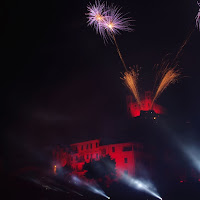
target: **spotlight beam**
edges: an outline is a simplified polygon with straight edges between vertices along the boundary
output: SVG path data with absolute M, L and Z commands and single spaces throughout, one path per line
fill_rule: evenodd
M 104 191 L 102 189 L 98 188 L 93 185 L 92 185 L 89 183 L 81 179 L 76 176 L 72 176 L 72 182 L 76 185 L 84 188 L 94 193 L 102 196 L 108 199 L 110 199 L 110 197 L 106 195 Z
M 153 196 L 161 200 L 162 200 L 162 199 L 157 192 L 156 188 L 149 182 L 142 180 L 137 179 L 129 176 L 125 174 L 122 175 L 122 180 L 123 182 L 131 187 L 136 188 L 134 189 L 140 190 L 152 195 Z

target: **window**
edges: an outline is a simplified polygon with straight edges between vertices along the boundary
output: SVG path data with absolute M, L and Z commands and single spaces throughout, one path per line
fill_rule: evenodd
M 77 151 L 77 146 L 74 146 L 73 149 L 75 151 Z
M 86 161 L 84 159 L 84 155 L 81 155 L 80 158 L 81 159 L 78 161 L 83 162 Z
M 81 150 L 83 150 L 83 144 L 81 147 Z
M 88 149 L 88 145 L 87 143 L 86 149 Z
M 87 154 L 87 159 L 89 159 L 89 154 Z
M 115 147 L 112 147 L 112 152 L 115 152 Z
M 92 144 L 90 144 L 90 148 L 92 149 Z
M 92 158 L 92 153 L 91 155 L 91 160 Z
M 104 154 L 106 154 L 106 149 L 102 149 L 102 154 L 106 155 Z
M 96 143 L 96 149 L 98 147 L 98 143 Z
M 76 160 L 78 160 L 78 156 L 76 156 Z
M 124 163 L 128 163 L 128 159 L 126 158 L 124 158 Z
M 98 159 L 98 154 L 96 154 L 96 159 Z
M 132 146 L 125 146 L 124 148 L 123 146 L 123 151 L 132 151 Z
M 71 161 L 73 161 L 73 157 L 71 157 Z

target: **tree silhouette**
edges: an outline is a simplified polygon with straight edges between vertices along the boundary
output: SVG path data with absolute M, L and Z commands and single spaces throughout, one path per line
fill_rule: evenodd
M 57 177 L 61 179 L 67 180 L 70 179 L 71 174 L 73 171 L 72 167 L 70 165 L 66 164 L 65 166 L 60 168 L 60 169 L 57 170 Z
M 85 163 L 83 167 L 83 169 L 87 171 L 85 174 L 85 177 L 89 179 L 93 179 L 107 186 L 108 186 L 113 182 L 116 177 L 116 163 L 114 159 L 113 161 L 109 155 L 105 155 L 107 156 L 100 158 L 100 160 L 93 160 L 89 163 Z

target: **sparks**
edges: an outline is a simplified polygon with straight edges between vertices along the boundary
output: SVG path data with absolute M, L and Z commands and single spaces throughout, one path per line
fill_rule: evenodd
M 158 73 L 158 74 L 161 78 L 160 77 L 160 82 L 157 89 L 154 99 L 153 99 L 151 107 L 153 106 L 153 104 L 155 101 L 167 87 L 171 84 L 175 83 L 177 81 L 181 74 L 179 70 L 174 67 L 175 68 L 170 68 L 166 67 L 166 68 Z
M 121 79 L 123 80 L 125 84 L 129 89 L 134 96 L 139 105 L 141 106 L 139 94 L 138 90 L 138 86 L 137 81 L 138 83 L 138 77 L 139 75 L 137 66 L 133 68 L 129 71 L 126 71 Z
M 199 5 L 199 10 L 196 17 L 196 26 L 199 31 L 200 31 L 200 4 L 197 0 L 198 7 Z
M 120 12 L 121 8 L 118 7 L 113 5 L 109 6 L 108 7 L 106 2 L 95 1 L 95 5 L 91 5 L 91 4 L 87 7 L 88 11 L 87 16 L 88 14 L 88 25 L 93 27 L 96 31 L 96 33 L 101 35 L 104 41 L 107 41 L 108 38 L 113 39 L 113 34 L 119 34 L 121 30 L 122 31 L 132 31 L 131 25 L 131 21 L 134 21 L 129 18 L 127 18 L 123 17 L 126 16 Z
M 100 34 L 104 39 L 105 35 L 105 29 L 103 25 L 104 23 L 104 18 L 106 14 L 106 10 L 105 3 L 101 3 L 101 2 L 97 0 L 94 5 L 91 5 L 91 4 L 87 6 L 88 14 L 87 12 L 88 18 L 87 16 L 88 20 L 88 25 L 94 27 L 94 30 L 95 28 L 97 34 Z
M 120 12 L 121 10 L 122 9 L 117 6 L 111 5 L 113 6 L 109 6 L 107 10 L 107 15 L 105 16 L 104 25 L 105 28 L 109 36 L 113 34 L 119 34 L 121 30 L 122 31 L 133 31 L 133 29 L 131 27 L 131 21 L 134 21 L 129 18 L 126 18 L 125 15 Z
M 121 10 L 122 9 L 114 5 L 108 6 L 106 2 L 101 3 L 99 0 L 96 0 L 94 5 L 90 4 L 87 8 L 89 12 L 87 15 L 88 15 L 88 25 L 94 27 L 94 30 L 95 28 L 97 34 L 100 34 L 104 41 L 104 43 L 107 43 L 109 39 L 114 42 L 118 53 L 124 67 L 127 72 L 127 68 L 123 58 L 116 40 L 115 35 L 120 33 L 120 31 L 132 31 L 131 25 L 131 21 L 134 21 L 129 18 L 127 18 L 123 17 L 126 16 L 120 12 Z

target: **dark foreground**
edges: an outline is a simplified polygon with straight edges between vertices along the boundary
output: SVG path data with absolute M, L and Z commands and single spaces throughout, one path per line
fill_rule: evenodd
M 5 190 L 4 188 L 5 195 L 5 199 L 9 199 L 16 200 L 14 199 L 26 200 L 60 200 L 64 199 L 77 200 L 95 200 L 106 199 L 106 198 L 94 193 L 87 191 L 76 186 L 77 187 L 60 183 L 59 180 L 55 180 L 54 185 L 51 181 L 47 182 L 43 182 L 43 184 L 37 184 L 37 182 L 19 177 L 8 177 L 4 182 Z M 199 199 L 200 195 L 200 182 L 187 182 L 181 183 L 170 184 L 165 188 L 161 188 L 159 192 L 163 200 L 175 200 L 179 199 L 183 200 L 194 199 Z M 128 199 L 135 200 L 151 200 L 158 199 L 149 195 L 131 188 L 123 184 L 115 183 L 109 188 L 105 189 L 105 193 L 109 196 L 114 200 L 130 200 Z

